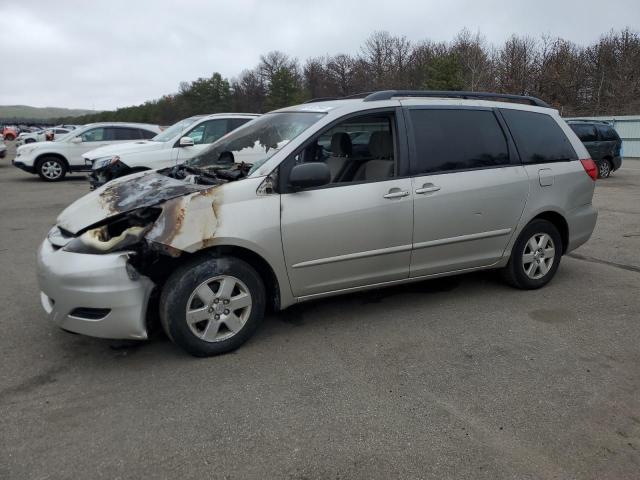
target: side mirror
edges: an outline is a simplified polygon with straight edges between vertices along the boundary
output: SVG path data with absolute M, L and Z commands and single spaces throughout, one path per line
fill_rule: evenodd
M 179 141 L 179 146 L 182 147 L 187 147 L 194 146 L 194 142 L 193 138 L 186 136 L 185 137 L 181 137 Z
M 330 183 L 331 179 L 331 175 L 328 166 L 323 162 L 310 162 L 296 165 L 291 169 L 289 177 L 289 184 L 296 189 L 301 189 L 320 186 Z
M 83 140 L 82 139 L 80 136 L 76 136 L 70 141 L 75 144 L 82 143 Z

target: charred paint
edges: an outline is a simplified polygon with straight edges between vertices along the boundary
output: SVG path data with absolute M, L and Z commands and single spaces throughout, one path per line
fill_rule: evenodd
M 151 206 L 173 198 L 211 188 L 207 186 L 186 183 L 157 173 L 148 173 L 139 177 L 120 182 L 110 183 L 98 191 L 101 206 L 111 214 L 116 214 L 147 206 Z
M 162 207 L 162 213 L 145 238 L 152 243 L 170 247 L 172 252 L 176 250 L 183 251 L 195 251 L 209 245 L 215 236 L 216 231 L 219 225 L 218 206 L 222 200 L 220 189 L 215 187 L 166 201 Z

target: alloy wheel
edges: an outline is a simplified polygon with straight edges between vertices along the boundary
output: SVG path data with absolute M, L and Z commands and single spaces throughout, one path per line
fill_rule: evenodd
M 47 179 L 51 180 L 55 180 L 59 178 L 62 174 L 63 170 L 59 162 L 51 160 L 48 160 L 43 163 L 41 167 L 41 172 Z
M 555 257 L 555 247 L 552 239 L 547 233 L 537 233 L 531 237 L 525 246 L 522 257 L 522 262 L 525 273 L 529 278 L 536 280 L 545 276 L 552 268 Z
M 251 313 L 252 301 L 249 289 L 242 281 L 235 277 L 227 275 L 221 275 L 209 279 L 201 283 L 192 293 L 187 301 L 186 312 L 186 321 L 192 333 L 198 338 L 207 342 L 218 342 L 227 340 L 237 334 L 245 325 Z

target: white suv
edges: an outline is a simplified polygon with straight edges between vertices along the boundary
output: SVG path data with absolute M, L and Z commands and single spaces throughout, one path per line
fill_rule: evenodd
M 161 131 L 157 125 L 130 123 L 111 122 L 89 124 L 74 130 L 66 135 L 49 142 L 39 142 L 18 147 L 13 165 L 29 173 L 37 174 L 45 181 L 57 181 L 63 179 L 68 172 L 83 171 L 88 169 L 81 154 L 98 147 L 140 139 L 152 138 Z
M 220 113 L 209 115 L 200 115 L 187 118 L 176 123 L 158 135 L 149 140 L 98 148 L 82 155 L 88 168 L 93 168 L 88 178 L 93 189 L 115 178 L 145 170 L 163 168 L 181 163 L 202 153 L 209 145 L 223 136 L 259 116 L 259 114 Z

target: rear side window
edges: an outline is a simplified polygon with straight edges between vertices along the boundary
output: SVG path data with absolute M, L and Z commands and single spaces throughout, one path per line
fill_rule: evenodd
M 552 117 L 546 114 L 512 109 L 500 109 L 506 120 L 515 142 L 523 164 L 545 163 L 559 161 L 576 160 L 577 156 L 570 142 L 561 128 Z
M 113 137 L 109 138 L 112 140 L 136 140 L 140 139 L 140 130 L 135 128 L 115 128 L 113 129 L 107 129 L 109 130 L 113 130 Z
M 618 140 L 618 136 L 614 129 L 610 126 L 606 125 L 598 125 L 597 127 L 600 134 L 601 139 L 604 141 L 614 141 Z
M 493 112 L 484 110 L 426 109 L 410 109 L 410 114 L 413 130 L 416 152 L 412 167 L 412 174 L 423 174 L 509 165 L 509 156 L 505 136 Z
M 570 127 L 576 134 L 582 142 L 593 142 L 598 140 L 596 130 L 594 126 L 589 124 L 569 124 Z

